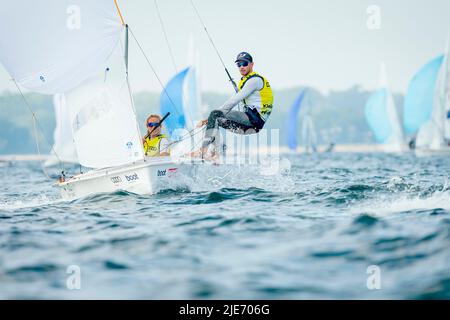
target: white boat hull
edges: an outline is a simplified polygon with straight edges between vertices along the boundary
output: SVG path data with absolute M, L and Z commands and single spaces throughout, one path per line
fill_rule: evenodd
M 141 195 L 154 194 L 160 191 L 171 187 L 176 186 L 177 175 L 179 174 L 179 165 L 168 158 L 155 158 L 125 166 L 91 171 L 86 173 L 77 175 L 63 182 L 57 184 L 60 188 L 62 198 L 66 200 L 76 199 L 99 193 L 110 193 L 118 191 L 125 191 Z

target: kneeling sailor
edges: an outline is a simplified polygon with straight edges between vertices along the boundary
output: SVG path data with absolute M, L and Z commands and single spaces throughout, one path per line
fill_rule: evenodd
M 144 152 L 146 156 L 151 157 L 166 156 L 170 156 L 170 144 L 168 139 L 165 135 L 161 134 L 162 125 L 161 124 L 161 117 L 158 115 L 151 115 L 147 118 L 146 125 L 148 133 L 143 139 Z

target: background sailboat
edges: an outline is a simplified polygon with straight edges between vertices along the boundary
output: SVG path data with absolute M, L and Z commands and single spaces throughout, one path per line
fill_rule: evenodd
M 169 111 L 172 115 L 166 120 L 165 125 L 172 139 L 176 141 L 181 136 L 176 130 L 184 129 L 191 130 L 195 127 L 196 121 L 200 120 L 199 106 L 201 102 L 197 93 L 198 84 L 196 78 L 196 68 L 191 66 L 186 68 L 177 74 L 170 80 L 161 94 L 160 99 L 160 110 L 162 115 L 167 114 Z
M 366 120 L 374 135 L 376 142 L 382 144 L 384 152 L 401 152 L 405 150 L 406 146 L 403 133 L 392 94 L 389 89 L 385 64 L 381 62 L 380 69 L 379 89 L 370 96 L 365 107 L 365 114 Z
M 449 86 L 449 54 L 447 49 L 447 53 L 434 59 L 421 68 L 411 81 L 405 101 L 404 124 L 406 132 L 412 134 L 413 144 L 417 153 L 421 155 L 449 152 L 450 131 L 449 116 L 449 95 L 450 91 Z
M 416 151 L 423 154 L 432 153 L 443 153 L 450 154 L 450 73 L 450 64 L 449 42 L 448 42 L 441 66 L 438 75 L 433 98 L 433 106 L 431 115 L 431 119 L 422 126 L 418 134 L 416 142 Z

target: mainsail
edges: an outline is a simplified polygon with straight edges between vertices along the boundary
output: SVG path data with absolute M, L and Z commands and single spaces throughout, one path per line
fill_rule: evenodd
M 368 100 L 365 107 L 365 114 L 366 120 L 374 135 L 376 142 L 384 145 L 386 151 L 400 151 L 403 149 L 404 141 L 403 132 L 400 123 L 393 97 L 388 87 L 388 84 L 385 66 L 383 62 L 380 67 L 380 88 L 371 95 Z
M 3 3 L 0 13 L 0 60 L 6 69 L 18 84 L 31 91 L 47 94 L 65 93 L 66 105 L 68 111 L 80 164 L 92 168 L 110 167 L 131 163 L 144 157 L 130 93 L 127 86 L 127 75 L 122 48 L 118 45 L 126 30 L 119 14 L 114 0 L 42 0 L 38 1 L 19 0 Z
M 18 84 L 32 91 L 47 94 L 54 94 L 68 91 L 80 84 L 89 76 L 100 70 L 104 61 L 110 56 L 117 44 L 123 28 L 113 0 L 41 0 L 37 1 L 21 0 L 3 1 L 0 13 L 0 60 L 5 68 Z
M 143 158 L 143 150 L 130 95 L 125 77 L 126 71 L 121 49 L 119 45 L 114 53 L 103 66 L 103 71 L 87 79 L 80 85 L 66 93 L 66 104 L 68 108 L 78 155 L 81 165 L 92 168 L 103 168 L 128 164 Z

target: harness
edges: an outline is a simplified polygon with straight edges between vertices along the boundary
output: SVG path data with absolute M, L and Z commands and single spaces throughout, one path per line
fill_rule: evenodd
M 167 135 L 160 135 L 152 139 L 150 139 L 150 137 L 145 138 L 144 143 L 144 151 L 145 155 L 150 157 L 159 156 L 160 152 L 160 148 L 161 140 L 168 137 L 165 136 Z

